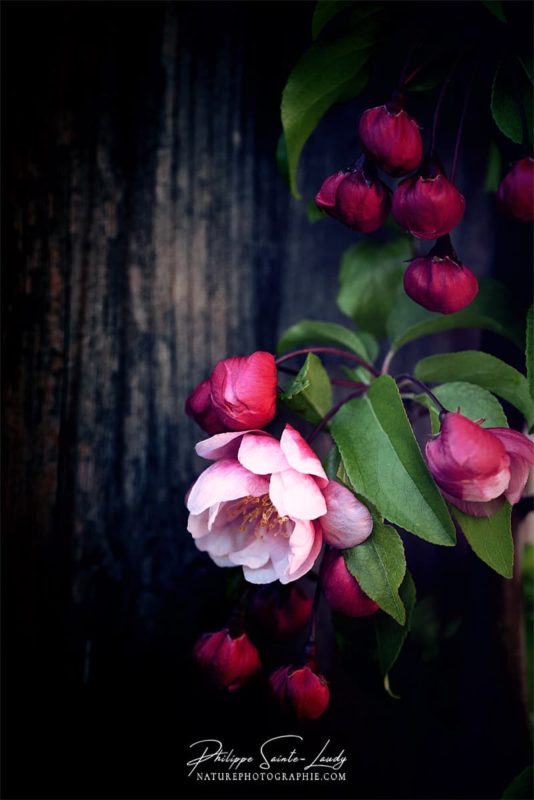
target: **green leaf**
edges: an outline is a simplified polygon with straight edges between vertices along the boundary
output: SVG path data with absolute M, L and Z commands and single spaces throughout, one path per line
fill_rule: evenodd
M 386 322 L 397 296 L 405 268 L 405 262 L 411 255 L 410 239 L 403 237 L 384 243 L 378 243 L 365 239 L 351 246 L 343 253 L 340 270 L 340 289 L 337 299 L 338 305 L 343 312 L 354 319 L 359 326 L 380 337 L 386 335 Z
M 516 143 L 522 143 L 523 137 L 521 120 L 516 97 L 516 77 L 509 61 L 502 60 L 497 67 L 493 82 L 491 97 L 491 109 L 494 120 L 497 126 L 503 134 Z
M 416 600 L 416 589 L 411 575 L 407 570 L 399 591 L 400 597 L 406 610 L 406 619 L 404 625 L 400 625 L 389 617 L 379 613 L 374 616 L 378 658 L 380 668 L 382 675 L 386 676 L 390 671 L 398 657 L 410 628 L 412 614 Z
M 310 224 L 313 224 L 329 217 L 322 209 L 318 208 L 314 200 L 313 199 L 308 202 L 306 213 L 307 213 L 307 219 Z
M 332 105 L 356 97 L 363 89 L 367 81 L 367 64 L 372 48 L 376 42 L 381 25 L 379 10 L 374 4 L 364 4 L 356 10 L 359 23 L 344 36 L 333 40 L 313 44 L 301 58 L 291 73 L 282 94 L 281 112 L 283 128 L 286 138 L 291 192 L 296 199 L 301 199 L 297 186 L 297 170 L 299 158 L 304 145 L 320 120 Z
M 527 314 L 526 352 L 526 362 L 527 378 L 529 386 L 530 395 L 534 400 L 534 305 L 531 305 Z
M 435 387 L 432 391 L 449 412 L 459 410 L 463 415 L 474 421 L 484 419 L 483 427 L 508 427 L 508 422 L 499 401 L 488 391 L 476 385 L 464 382 L 455 381 Z M 440 430 L 439 413 L 431 399 L 425 394 L 420 394 L 413 399 L 430 409 L 432 428 L 434 434 Z
M 390 376 L 382 376 L 373 381 L 366 395 L 351 401 L 342 407 L 330 423 L 330 430 L 339 449 L 346 472 L 355 491 L 373 503 L 388 520 L 432 543 L 451 546 L 455 541 L 454 526 L 441 495 L 426 466 L 416 441 L 395 382 Z
M 289 186 L 289 170 L 287 150 L 286 140 L 283 131 L 279 137 L 276 150 L 276 159 L 278 171 L 288 186 Z
M 509 786 L 505 790 L 502 796 L 502 800 L 531 800 L 533 795 L 534 777 L 534 765 L 529 765 L 517 775 Z
M 512 291 L 498 281 L 491 279 L 482 279 L 479 284 L 479 293 L 473 302 L 463 310 L 447 315 L 427 311 L 410 299 L 401 288 L 387 323 L 388 334 L 391 340 L 393 349 L 397 350 L 405 344 L 420 337 L 452 329 L 467 328 L 479 328 L 492 331 L 510 339 L 522 350 L 524 345 L 524 329 L 514 310 Z
M 521 554 L 521 575 L 523 610 L 523 619 L 524 645 L 527 687 L 528 706 L 531 718 L 534 719 L 534 544 L 524 543 Z M 525 526 L 529 523 L 525 522 Z
M 363 342 L 366 349 L 367 353 L 368 360 L 372 363 L 374 363 L 378 355 L 380 347 L 378 342 L 374 336 L 370 333 L 363 330 L 358 332 L 358 336 Z
M 507 21 L 503 9 L 501 0 L 481 0 L 482 4 L 498 19 L 502 22 L 506 23 Z
M 327 373 L 318 357 L 310 353 L 305 360 L 304 364 L 287 389 L 279 398 L 290 409 L 304 417 L 309 422 L 318 423 L 332 407 L 332 387 Z
M 502 172 L 502 161 L 499 149 L 494 141 L 490 141 L 488 160 L 486 171 L 484 186 L 484 190 L 487 192 L 496 192 L 500 183 Z
M 320 33 L 326 25 L 331 20 L 336 16 L 352 6 L 351 0 L 318 0 L 314 12 L 312 22 L 312 34 L 313 40 L 316 40 Z
M 511 506 L 506 502 L 499 511 L 489 518 L 468 516 L 450 503 L 449 507 L 475 554 L 489 566 L 501 575 L 507 578 L 511 578 L 513 574 L 514 549 L 511 528 Z
M 301 320 L 283 332 L 278 343 L 277 352 L 282 353 L 310 344 L 340 346 L 353 352 L 365 359 L 370 357 L 368 352 L 369 340 L 361 336 L 350 329 L 342 325 L 314 320 Z
M 340 464 L 340 456 L 339 451 L 336 445 L 332 444 L 323 463 L 324 468 L 328 478 L 331 480 L 336 480 Z
M 379 605 L 381 609 L 391 616 L 401 625 L 405 624 L 406 612 L 398 591 L 404 577 L 406 566 L 403 543 L 397 532 L 390 526 L 375 520 L 372 535 L 362 543 L 343 552 L 348 570 L 356 579 L 365 593 Z
M 534 401 L 530 394 L 527 378 L 515 369 L 499 359 L 489 354 L 478 351 L 465 351 L 458 353 L 442 354 L 425 358 L 418 363 L 415 370 L 416 377 L 423 381 L 437 382 L 454 380 L 463 381 L 482 387 L 492 392 L 513 405 L 522 413 L 530 428 L 534 423 Z

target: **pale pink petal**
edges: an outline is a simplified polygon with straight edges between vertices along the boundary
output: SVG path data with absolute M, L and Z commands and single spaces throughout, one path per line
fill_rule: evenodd
M 321 491 L 312 476 L 298 472 L 292 468 L 271 476 L 269 492 L 271 501 L 277 510 L 280 516 L 289 516 L 294 519 L 302 519 L 306 520 L 315 519 L 326 513 L 326 503 Z
M 230 557 L 233 552 L 243 548 L 249 536 L 248 532 L 241 531 L 237 527 L 211 532 L 208 535 L 194 541 L 198 549 L 204 552 L 208 552 L 211 557 Z
M 242 437 L 249 432 L 258 435 L 270 436 L 261 430 L 251 430 L 249 431 L 234 431 L 217 434 L 207 439 L 198 442 L 195 448 L 196 452 L 199 456 L 208 460 L 231 459 L 236 458 Z
M 524 459 L 530 464 L 534 464 L 534 443 L 526 435 L 514 430 L 506 428 L 488 428 L 488 430 L 501 441 L 508 453 Z
M 269 550 L 266 540 L 259 538 L 253 538 L 247 546 L 240 550 L 231 553 L 229 557 L 232 563 L 249 567 L 255 569 L 265 566 L 270 559 Z
M 205 510 L 200 515 L 190 514 L 188 518 L 187 529 L 192 535 L 194 539 L 206 536 L 209 532 L 209 511 Z
M 288 574 L 293 576 L 307 559 L 314 545 L 316 536 L 316 529 L 313 522 L 300 520 L 295 520 L 295 526 L 292 534 L 289 540 L 289 555 Z
M 267 436 L 258 436 L 255 434 L 246 434 L 242 439 L 237 458 L 245 468 L 256 474 L 269 474 L 282 471 L 289 467 L 287 460 L 283 453 L 279 442 L 274 438 Z
M 210 554 L 210 556 L 212 560 L 217 566 L 222 567 L 233 567 L 234 565 L 229 559 L 224 557 L 222 558 L 214 557 L 214 556 Z
M 281 436 L 280 444 L 283 452 L 286 457 L 289 464 L 293 469 L 305 474 L 314 475 L 320 479 L 319 484 L 322 488 L 328 483 L 328 479 L 319 459 L 311 448 L 304 440 L 299 432 L 294 429 L 291 425 L 287 424 Z
M 249 582 L 255 584 L 263 584 L 270 583 L 278 579 L 274 568 L 271 562 L 268 562 L 265 566 L 252 569 L 246 566 L 243 566 L 243 571 L 245 579 Z
M 212 528 L 221 509 L 222 503 L 217 503 L 209 508 L 208 525 L 208 529 L 211 531 Z
M 229 459 L 223 459 L 211 465 L 201 474 L 191 489 L 188 500 L 188 510 L 194 514 L 199 514 L 206 509 L 222 501 L 228 501 L 238 499 L 249 495 L 255 497 L 269 493 L 269 482 L 267 478 L 255 475 L 244 468 L 237 460 Z
M 307 557 L 300 566 L 300 567 L 285 577 L 280 577 L 280 583 L 285 584 L 297 580 L 311 570 L 321 551 L 323 540 L 321 529 L 319 522 L 314 523 L 315 531 L 315 538 L 311 549 Z
M 336 481 L 330 480 L 323 492 L 328 512 L 320 519 L 325 541 L 332 546 L 342 549 L 353 547 L 364 541 L 371 534 L 373 527 L 373 520 L 369 511 L 354 495 L 350 490 Z
M 510 452 L 510 481 L 505 493 L 507 500 L 513 505 L 518 502 L 521 498 L 523 491 L 528 480 L 530 469 L 529 463 L 523 457 L 518 457 L 514 454 Z

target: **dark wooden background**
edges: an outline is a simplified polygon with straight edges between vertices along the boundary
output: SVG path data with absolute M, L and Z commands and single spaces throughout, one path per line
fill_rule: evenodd
M 3 3 L 3 473 L 5 797 L 129 797 L 246 796 L 250 789 L 204 789 L 205 796 L 184 780 L 185 755 L 194 730 L 208 736 L 226 732 L 242 742 L 283 726 L 260 689 L 232 702 L 206 693 L 190 669 L 188 654 L 192 639 L 216 621 L 224 579 L 194 549 L 185 530 L 184 493 L 200 467 L 191 454 L 200 432 L 182 411 L 186 395 L 220 357 L 274 347 L 280 330 L 303 316 L 342 321 L 335 304 L 339 255 L 357 237 L 331 221 L 309 225 L 304 204 L 292 201 L 275 165 L 280 93 L 289 71 L 309 41 L 311 2 Z M 506 655 L 496 631 L 501 605 L 501 582 L 463 551 L 443 554 L 421 544 L 413 562 L 423 593 L 438 587 L 446 599 L 455 580 L 454 609 L 466 614 L 466 631 L 453 655 L 456 684 L 439 684 L 413 659 L 403 677 L 409 712 L 388 700 L 370 700 L 337 665 L 339 693 L 328 718 L 311 736 L 337 735 L 358 756 L 343 797 L 496 797 L 528 759 L 528 737 L 516 687 L 508 685 Z M 528 301 L 527 277 L 531 248 L 528 230 L 496 219 L 493 198 L 481 190 L 487 152 L 475 124 L 468 128 L 458 181 L 468 200 L 468 212 L 455 240 L 460 253 L 479 275 L 500 275 L 520 290 L 518 309 Z M 350 160 L 355 152 L 357 111 L 373 103 L 397 75 L 395 53 L 361 99 L 331 111 L 306 148 L 300 173 L 303 190 L 309 199 L 324 176 Z M 480 336 L 473 332 L 440 337 L 441 350 L 479 344 Z M 423 345 L 409 346 L 398 367 L 408 366 Z M 418 95 L 413 104 L 428 121 L 427 98 Z M 448 146 L 456 121 L 444 122 L 443 141 Z M 422 708 L 430 695 L 436 703 L 425 718 Z M 452 4 L 467 13 L 474 3 Z

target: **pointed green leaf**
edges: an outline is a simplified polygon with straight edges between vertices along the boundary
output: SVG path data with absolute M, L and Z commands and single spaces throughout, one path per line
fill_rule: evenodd
M 444 315 L 427 311 L 410 299 L 401 288 L 388 320 L 387 326 L 393 349 L 397 350 L 403 345 L 420 337 L 448 330 L 464 328 L 478 328 L 495 332 L 511 340 L 522 350 L 524 346 L 524 329 L 522 323 L 518 320 L 511 291 L 501 283 L 492 279 L 481 279 L 478 296 L 468 307 L 456 313 Z
M 293 196 L 297 199 L 301 198 L 297 186 L 297 170 L 299 158 L 304 145 L 319 121 L 333 104 L 356 97 L 365 86 L 368 76 L 367 63 L 381 27 L 380 9 L 372 4 L 364 4 L 353 12 L 351 27 L 347 34 L 340 38 L 313 44 L 295 66 L 288 79 L 282 95 L 281 114 L 287 147 L 290 185 Z
M 483 427 L 508 427 L 508 423 L 502 407 L 497 399 L 488 391 L 476 385 L 464 382 L 456 381 L 433 388 L 433 392 L 448 411 L 460 411 L 463 415 L 474 421 L 484 419 Z M 431 414 L 432 432 L 436 434 L 440 430 L 439 413 L 431 399 L 424 393 L 413 398 L 429 409 Z
M 355 491 L 372 502 L 387 519 L 420 537 L 435 544 L 452 546 L 455 541 L 455 529 L 442 497 L 427 468 L 409 422 L 395 381 L 389 376 L 382 376 L 373 381 L 366 396 L 351 401 L 342 407 L 330 423 L 330 430 L 339 449 L 346 472 Z
M 277 352 L 282 353 L 308 345 L 331 345 L 350 350 L 365 359 L 370 358 L 369 350 L 369 339 L 342 325 L 314 320 L 305 319 L 291 326 L 283 332 L 278 343 Z
M 498 573 L 507 578 L 512 578 L 513 572 L 514 548 L 511 527 L 511 506 L 506 502 L 497 513 L 488 518 L 468 516 L 450 503 L 449 507 L 471 547 L 478 557 Z
M 411 575 L 407 570 L 399 591 L 400 597 L 406 610 L 406 619 L 404 625 L 399 624 L 383 614 L 377 613 L 374 617 L 379 665 L 382 675 L 386 676 L 390 671 L 398 657 L 410 628 L 412 614 L 416 600 L 416 589 Z
M 375 520 L 373 531 L 370 537 L 361 544 L 347 550 L 343 551 L 347 568 L 356 579 L 365 593 L 379 605 L 381 609 L 391 616 L 401 625 L 405 624 L 406 612 L 398 591 L 404 577 L 406 566 L 403 543 L 397 532 L 390 526 Z
M 497 67 L 494 78 L 491 97 L 491 110 L 496 125 L 503 134 L 516 143 L 520 144 L 523 140 L 522 123 L 516 99 L 516 77 L 509 61 L 504 60 Z
M 289 170 L 287 148 L 285 137 L 283 131 L 279 137 L 276 150 L 276 162 L 279 173 L 289 187 Z
M 489 147 L 488 160 L 486 171 L 484 186 L 484 190 L 487 192 L 496 192 L 500 182 L 502 174 L 502 159 L 497 144 L 492 140 Z
M 313 354 L 308 354 L 304 364 L 285 392 L 279 396 L 279 400 L 286 406 L 303 417 L 309 422 L 318 423 L 332 407 L 332 389 L 328 375 L 319 358 Z
M 311 199 L 307 206 L 307 219 L 310 224 L 314 224 L 319 221 L 328 218 L 328 215 L 321 209 L 316 205 L 315 200 Z
M 530 428 L 534 423 L 534 401 L 530 393 L 526 377 L 515 369 L 499 359 L 489 354 L 478 351 L 465 351 L 458 353 L 442 354 L 425 358 L 418 363 L 415 370 L 415 374 L 420 380 L 433 382 L 455 380 L 468 382 L 486 389 L 494 393 L 516 407 L 522 413 Z
M 343 312 L 354 319 L 360 327 L 380 337 L 386 335 L 386 322 L 398 294 L 407 260 L 411 254 L 410 240 L 405 236 L 386 243 L 379 243 L 365 239 L 348 248 L 342 255 L 340 274 L 340 289 L 337 299 L 338 305 Z

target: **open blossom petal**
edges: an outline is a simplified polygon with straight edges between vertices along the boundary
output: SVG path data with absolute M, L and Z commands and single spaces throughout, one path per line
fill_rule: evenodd
M 238 461 L 231 459 L 223 459 L 210 466 L 200 475 L 189 494 L 188 503 L 188 508 L 191 513 L 198 514 L 219 502 L 233 500 L 247 496 L 257 497 L 267 493 L 269 484 L 266 478 L 250 472 L 240 465 Z
M 240 431 L 236 432 L 228 432 L 215 435 L 205 440 L 198 442 L 195 449 L 199 456 L 208 460 L 219 460 L 225 458 L 237 458 L 237 456 L 242 439 L 245 433 L 250 433 L 251 431 Z M 261 435 L 261 431 L 253 431 L 256 434 Z
M 247 434 L 242 439 L 238 454 L 238 460 L 245 468 L 257 474 L 269 474 L 282 471 L 289 468 L 288 462 L 282 450 L 279 442 L 273 438 L 265 436 L 261 437 L 254 434 Z
M 265 566 L 258 568 L 251 568 L 247 566 L 243 567 L 244 576 L 247 581 L 254 584 L 263 584 L 270 583 L 277 580 L 277 575 L 272 562 L 268 562 Z
M 255 538 L 244 548 L 235 552 L 230 555 L 230 559 L 234 564 L 246 566 L 254 569 L 265 566 L 269 561 L 270 557 L 268 549 L 260 538 Z
M 326 542 L 332 546 L 343 549 L 355 546 L 359 544 L 369 537 L 373 528 L 373 522 L 370 512 L 354 495 L 351 491 L 337 482 L 331 480 L 322 492 L 326 501 L 327 513 L 321 519 L 321 525 Z
M 279 473 L 275 473 L 271 476 L 269 493 L 272 502 L 281 516 L 287 515 L 293 518 L 308 520 L 317 518 L 326 513 L 326 503 L 322 493 L 313 477 L 299 472 L 293 469 L 289 469 Z
M 257 584 L 269 583 L 278 580 L 284 584 L 298 579 L 312 568 L 321 550 L 323 540 L 322 521 L 327 513 L 327 497 L 331 507 L 326 525 L 340 537 L 347 534 L 342 521 L 342 504 L 346 503 L 351 538 L 343 541 L 361 541 L 368 534 L 370 515 L 348 490 L 336 485 L 332 488 L 317 457 L 296 431 L 287 425 L 280 442 L 262 430 L 217 435 L 198 446 L 198 453 L 217 460 L 202 473 L 188 494 L 186 502 L 190 512 L 188 527 L 199 550 L 207 552 L 216 564 L 222 566 L 241 565 L 247 581 Z
M 288 424 L 285 428 L 280 441 L 281 448 L 290 466 L 295 470 L 304 474 L 313 475 L 323 480 L 318 483 L 322 486 L 327 485 L 328 479 L 319 459 L 311 448 L 297 431 L 292 426 Z

